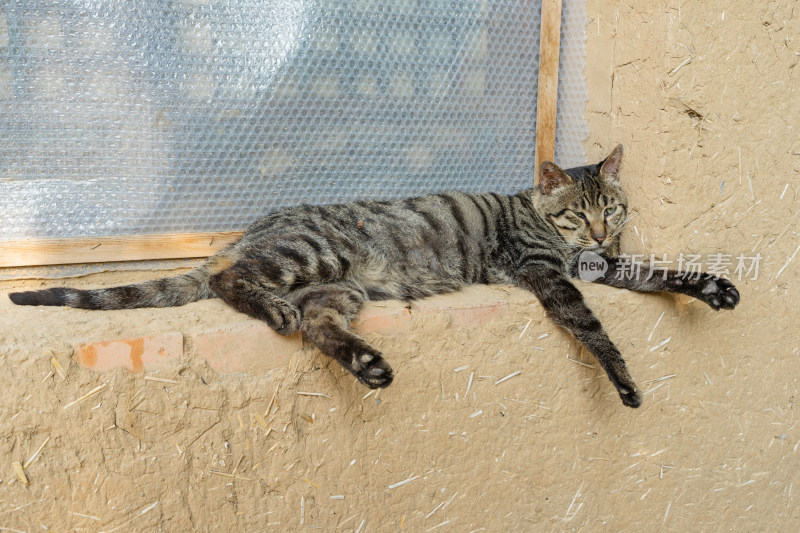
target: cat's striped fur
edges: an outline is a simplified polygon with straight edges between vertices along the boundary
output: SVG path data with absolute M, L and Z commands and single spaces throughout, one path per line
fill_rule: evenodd
M 267 322 L 275 330 L 285 335 L 301 330 L 327 355 L 336 359 L 368 387 L 386 387 L 393 381 L 393 372 L 380 353 L 348 328 L 366 300 L 413 300 L 479 283 L 513 283 L 534 293 L 555 322 L 569 331 L 597 357 L 626 405 L 638 407 L 642 398 L 619 352 L 570 279 L 577 255 L 586 248 L 608 256 L 612 268 L 598 282 L 645 291 L 662 290 L 692 294 L 716 308 L 735 306 L 739 295 L 728 281 L 706 276 L 692 284 L 681 281 L 675 272 L 664 281 L 614 276 L 619 235 L 627 216 L 627 198 L 616 180 L 623 150 L 620 145 L 602 163 L 563 171 L 549 161 L 541 165 L 539 186 L 514 195 L 447 193 L 390 202 L 366 201 L 342 205 L 315 206 L 303 205 L 280 210 L 254 223 L 236 243 L 210 259 L 203 267 L 183 275 L 127 286 L 94 290 L 59 288 L 10 294 L 15 303 L 25 305 L 64 305 L 88 309 L 111 309 L 177 306 L 217 295 L 237 310 Z

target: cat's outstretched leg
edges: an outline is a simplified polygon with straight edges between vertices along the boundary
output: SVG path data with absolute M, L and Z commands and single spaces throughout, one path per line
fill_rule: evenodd
M 301 288 L 289 294 L 287 298 L 301 310 L 303 318 L 301 328 L 310 340 L 325 354 L 335 359 L 365 385 L 371 388 L 385 388 L 393 381 L 393 371 L 380 352 L 350 330 L 349 325 L 363 306 L 364 298 L 361 292 L 345 284 L 327 284 Z
M 688 295 L 706 303 L 715 310 L 726 309 L 732 309 L 740 302 L 740 295 L 733 283 L 726 279 L 706 273 L 688 274 L 670 270 L 662 270 L 658 268 L 653 268 L 648 262 L 632 263 L 624 258 L 602 257 L 607 262 L 607 269 L 602 275 L 593 281 L 611 286 L 644 292 L 670 292 Z
M 534 270 L 524 270 L 517 275 L 517 285 L 534 293 L 540 301 L 551 319 L 557 324 L 572 333 L 596 358 L 605 371 L 618 392 L 623 404 L 632 407 L 640 407 L 642 400 L 642 395 L 629 372 L 620 352 L 608 337 L 601 323 L 585 303 L 582 295 L 566 276 L 557 270 L 540 265 Z
M 236 310 L 266 322 L 269 326 L 280 334 L 287 335 L 294 333 L 299 329 L 302 320 L 300 310 L 294 305 L 276 295 L 275 290 L 279 287 L 278 280 L 270 280 L 265 274 L 258 271 L 256 266 L 240 261 L 210 278 L 209 286 L 213 292 Z

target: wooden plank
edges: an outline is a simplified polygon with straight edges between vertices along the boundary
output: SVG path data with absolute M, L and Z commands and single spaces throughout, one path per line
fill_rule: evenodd
M 536 151 L 535 158 L 536 178 L 538 181 L 538 168 L 543 161 L 553 161 L 554 157 L 558 92 L 558 78 L 562 5 L 561 0 L 543 0 L 541 11 L 541 21 L 538 80 L 536 131 Z
M 59 265 L 119 261 L 200 258 L 212 255 L 240 237 L 243 232 L 216 232 L 212 233 L 178 234 L 158 234 L 94 238 L 90 237 L 74 238 L 11 241 L 0 241 L 0 267 L 13 267 Z

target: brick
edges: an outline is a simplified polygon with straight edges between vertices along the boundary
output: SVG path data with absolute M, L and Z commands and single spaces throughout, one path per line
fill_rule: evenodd
M 302 348 L 302 338 L 300 332 L 287 336 L 280 335 L 263 323 L 256 321 L 250 321 L 208 331 L 192 336 L 195 356 L 204 358 L 212 369 L 219 373 L 261 373 L 287 364 L 292 355 Z
M 411 314 L 405 303 L 394 301 L 387 301 L 379 303 L 368 303 L 360 314 L 352 324 L 354 330 L 360 334 L 380 334 L 409 333 L 411 330 Z
M 79 365 L 99 371 L 106 371 L 117 368 L 126 368 L 134 372 L 159 369 L 168 366 L 170 362 L 181 359 L 183 352 L 183 335 L 177 331 L 160 335 L 136 338 L 114 340 L 80 344 L 76 348 L 73 357 Z
M 493 305 L 487 305 L 465 308 L 457 308 L 449 311 L 453 317 L 454 321 L 466 326 L 478 326 L 487 324 L 496 318 L 504 316 L 508 311 L 508 306 L 505 304 L 497 304 Z
M 423 315 L 427 313 L 440 313 L 449 315 L 454 323 L 466 326 L 478 326 L 486 324 L 495 319 L 506 315 L 508 311 L 508 304 L 502 297 L 495 295 L 487 295 L 486 292 L 474 287 L 471 287 L 455 293 L 433 296 L 413 303 L 412 311 Z

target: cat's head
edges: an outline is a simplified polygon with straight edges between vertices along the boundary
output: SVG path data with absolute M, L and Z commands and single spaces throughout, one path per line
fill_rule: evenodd
M 619 185 L 618 176 L 623 150 L 619 144 L 606 159 L 597 164 L 563 170 L 549 160 L 540 165 L 538 185 L 534 188 L 533 197 L 534 205 L 541 216 L 547 220 L 564 239 L 568 245 L 585 249 L 605 250 L 612 247 L 619 238 L 619 234 L 627 218 L 627 196 Z

